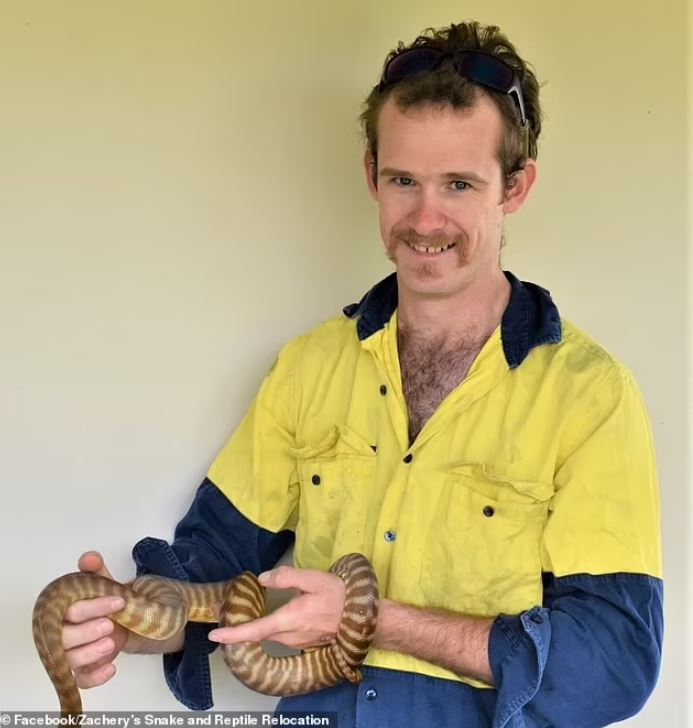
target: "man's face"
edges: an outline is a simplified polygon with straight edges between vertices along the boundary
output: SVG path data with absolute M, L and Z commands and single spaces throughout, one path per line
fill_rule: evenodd
M 467 288 L 472 282 L 481 283 L 498 275 L 500 242 L 505 214 L 519 208 L 522 200 L 514 204 L 510 193 L 508 200 L 504 196 L 501 167 L 497 157 L 502 131 L 502 118 L 494 104 L 483 94 L 472 108 L 463 110 L 427 106 L 402 112 L 391 98 L 383 105 L 378 122 L 378 172 L 377 189 L 372 180 L 372 158 L 367 154 L 366 169 L 370 191 L 379 206 L 380 229 L 388 257 L 396 263 L 399 285 L 412 293 L 433 297 L 447 297 Z

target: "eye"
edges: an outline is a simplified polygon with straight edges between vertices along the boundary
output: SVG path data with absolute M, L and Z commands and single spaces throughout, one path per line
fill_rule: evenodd
M 397 186 L 405 187 L 409 187 L 413 185 L 414 181 L 410 178 L 404 177 L 394 177 L 391 181 Z
M 451 183 L 453 185 L 453 189 L 457 191 L 463 191 L 470 188 L 472 186 L 468 182 L 461 180 L 456 180 Z

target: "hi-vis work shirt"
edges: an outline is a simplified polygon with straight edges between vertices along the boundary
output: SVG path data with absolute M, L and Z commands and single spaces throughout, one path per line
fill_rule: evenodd
M 134 548 L 139 569 L 200 581 L 230 578 L 246 568 L 258 572 L 272 566 L 292 541 L 296 567 L 326 570 L 342 554 L 360 551 L 373 562 L 383 597 L 408 604 L 495 618 L 488 649 L 496 686 L 492 688 L 406 654 L 371 649 L 361 685 L 346 684 L 280 702 L 279 710 L 337 711 L 340 727 L 425 726 L 602 726 L 636 713 L 652 691 L 658 675 L 662 635 L 662 596 L 658 489 L 651 433 L 641 394 L 628 371 L 559 314 L 547 291 L 507 274 L 512 294 L 500 326 L 483 347 L 464 381 L 443 401 L 411 445 L 397 349 L 397 288 L 394 274 L 373 288 L 360 303 L 284 347 L 246 416 L 213 463 L 189 513 L 179 524 L 173 545 L 147 538 Z M 198 709 L 211 707 L 205 627 L 190 627 L 184 653 L 165 657 L 168 683 L 181 702 Z

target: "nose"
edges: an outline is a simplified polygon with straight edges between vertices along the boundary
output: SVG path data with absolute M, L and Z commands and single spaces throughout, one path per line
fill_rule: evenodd
M 415 204 L 408 218 L 411 227 L 419 234 L 425 236 L 444 229 L 446 219 L 442 207 L 441 202 L 437 199 L 432 191 L 423 191 L 418 196 Z

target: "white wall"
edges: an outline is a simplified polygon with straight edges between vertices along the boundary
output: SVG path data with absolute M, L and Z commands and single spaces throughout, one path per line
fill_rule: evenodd
M 72 569 L 82 550 L 101 549 L 118 578 L 131 577 L 130 548 L 145 534 L 168 538 L 210 462 L 239 419 L 282 342 L 337 312 L 390 270 L 379 243 L 375 214 L 360 173 L 359 107 L 389 48 L 422 29 L 470 17 L 500 24 L 539 70 L 546 112 L 538 189 L 527 209 L 509 223 L 506 267 L 551 289 L 563 312 L 628 364 L 641 384 L 652 416 L 662 484 L 667 630 L 661 684 L 633 726 L 686 725 L 684 687 L 691 679 L 684 634 L 690 638 L 691 565 L 687 399 L 686 221 L 691 222 L 686 172 L 686 12 L 683 2 L 524 2 L 360 0 L 347 2 L 206 0 L 188 1 L 0 0 L 0 433 L 1 533 L 0 709 L 53 709 L 57 704 L 31 643 L 30 618 L 34 596 L 51 577 Z M 119 662 L 120 675 L 109 686 L 84 694 L 87 709 L 177 709 L 161 678 L 158 658 L 124 657 Z M 216 658 L 215 689 L 218 710 L 270 706 L 275 701 L 252 695 L 233 682 Z

